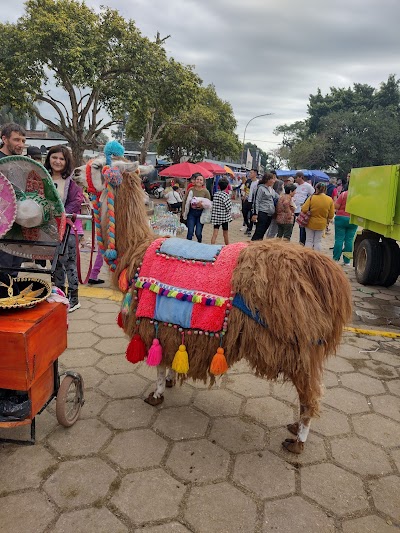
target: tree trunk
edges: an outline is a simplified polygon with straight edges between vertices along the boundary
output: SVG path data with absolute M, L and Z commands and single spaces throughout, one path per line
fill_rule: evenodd
M 147 153 L 151 142 L 153 131 L 154 118 L 156 109 L 151 109 L 151 115 L 147 123 L 146 128 L 146 129 L 139 159 L 139 163 L 143 165 L 145 164 L 146 160 Z
M 83 155 L 85 148 L 85 147 L 81 142 L 77 141 L 75 142 L 71 142 L 69 143 L 71 147 L 73 162 L 74 167 L 80 166 L 84 163 L 83 159 Z

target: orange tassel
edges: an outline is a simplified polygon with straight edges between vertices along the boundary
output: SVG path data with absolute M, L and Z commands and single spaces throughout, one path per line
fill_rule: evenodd
M 123 293 L 127 292 L 129 287 L 129 283 L 127 277 L 127 269 L 125 268 L 121 273 L 118 278 L 118 284 L 119 288 Z
M 217 349 L 217 353 L 214 356 L 211 363 L 210 368 L 210 373 L 214 375 L 220 375 L 226 372 L 229 368 L 224 354 L 224 350 L 221 346 Z

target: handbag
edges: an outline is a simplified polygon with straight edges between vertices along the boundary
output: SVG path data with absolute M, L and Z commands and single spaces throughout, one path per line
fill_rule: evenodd
M 212 210 L 210 209 L 203 209 L 203 210 L 200 217 L 200 223 L 202 224 L 206 224 L 211 223 L 211 216 Z
M 311 216 L 311 197 L 310 200 L 308 211 L 306 212 L 301 211 L 297 217 L 297 223 L 298 223 L 300 227 L 307 227 L 309 220 Z

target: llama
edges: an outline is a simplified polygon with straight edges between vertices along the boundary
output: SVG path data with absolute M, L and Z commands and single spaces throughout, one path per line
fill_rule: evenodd
M 287 439 L 281 444 L 289 451 L 298 454 L 303 451 L 312 418 L 318 416 L 322 387 L 323 367 L 328 356 L 334 354 L 340 341 L 343 328 L 351 316 L 350 285 L 341 268 L 329 258 L 318 252 L 276 239 L 249 243 L 238 243 L 220 247 L 218 258 L 205 261 L 184 259 L 184 247 L 193 247 L 207 254 L 214 245 L 201 244 L 181 239 L 159 239 L 151 232 L 141 197 L 142 191 L 138 169 L 133 173 L 124 172 L 119 178 L 111 176 L 109 184 L 102 196 L 101 219 L 102 243 L 106 259 L 112 268 L 112 281 L 125 295 L 118 322 L 134 344 L 140 337 L 148 351 L 147 364 L 153 356 L 152 348 L 162 346 L 162 353 L 158 352 L 157 382 L 156 389 L 145 401 L 153 406 L 162 403 L 166 384 L 166 368 L 174 367 L 175 358 L 182 349 L 190 364 L 182 370 L 186 377 L 206 381 L 209 377 L 213 383 L 213 354 L 223 354 L 228 367 L 242 359 L 248 362 L 257 376 L 273 380 L 281 379 L 292 382 L 298 393 L 300 404 L 299 420 L 286 426 L 295 437 Z M 190 307 L 201 323 L 206 313 L 219 314 L 218 305 L 225 306 L 223 324 L 219 332 L 194 330 L 181 323 L 174 323 L 174 317 L 165 315 L 173 298 L 191 299 L 191 303 L 181 302 Z M 152 267 L 163 271 L 166 264 L 176 271 L 182 268 L 193 268 L 193 275 L 186 274 L 186 289 L 171 290 L 154 277 L 148 283 L 143 273 Z M 215 294 L 186 294 L 191 278 L 202 279 L 209 274 L 208 283 L 223 287 L 228 284 L 232 297 L 214 299 Z M 153 296 L 160 313 L 163 306 L 164 317 L 155 317 L 143 308 Z M 230 272 L 217 270 L 218 261 L 228 260 L 235 252 L 237 257 Z M 179 252 L 171 255 L 162 251 L 166 247 L 178 246 Z M 111 194 L 112 202 L 106 199 Z

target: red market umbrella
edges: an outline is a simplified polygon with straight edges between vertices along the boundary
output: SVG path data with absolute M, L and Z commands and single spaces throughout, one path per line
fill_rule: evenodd
M 204 161 L 197 164 L 208 170 L 214 174 L 224 174 L 226 173 L 225 168 L 217 164 L 209 162 Z
M 213 173 L 201 166 L 200 165 L 187 162 L 175 164 L 159 172 L 159 176 L 164 177 L 186 178 L 190 178 L 192 174 L 199 172 L 204 178 L 208 178 L 213 177 Z

